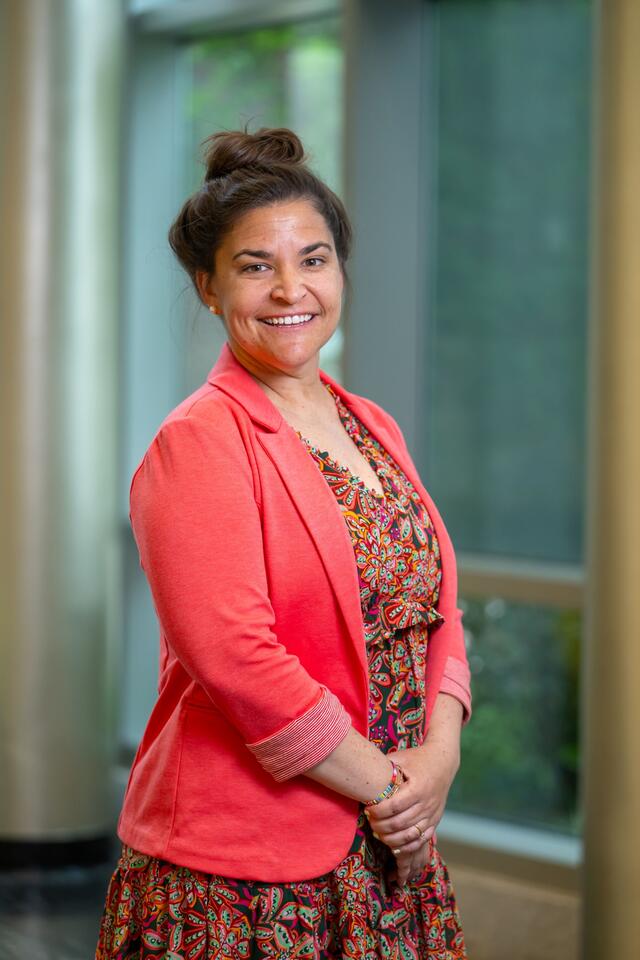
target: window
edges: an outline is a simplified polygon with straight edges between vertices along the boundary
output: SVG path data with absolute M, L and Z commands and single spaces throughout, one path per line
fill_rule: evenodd
M 453 809 L 573 831 L 578 829 L 577 794 L 578 749 L 577 708 L 581 600 L 579 584 L 583 552 L 584 513 L 591 6 L 580 0 L 560 4 L 543 0 L 448 0 L 425 6 L 431 52 L 428 88 L 432 126 L 425 133 L 433 173 L 431 215 L 427 230 L 430 255 L 427 297 L 432 321 L 427 344 L 424 408 L 427 413 L 427 481 L 448 525 L 457 552 L 475 696 L 475 716 L 463 736 L 463 763 L 450 800 Z
M 469 657 L 473 679 L 474 715 L 463 735 L 463 762 L 450 796 L 451 810 L 534 826 L 555 828 L 571 833 L 580 831 L 577 808 L 578 758 L 578 692 L 581 618 L 579 611 L 503 600 L 499 597 L 461 598 L 466 632 L 470 640 Z

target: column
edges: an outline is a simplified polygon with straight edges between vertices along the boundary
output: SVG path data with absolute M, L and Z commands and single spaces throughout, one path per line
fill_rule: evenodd
M 591 444 L 587 604 L 588 610 L 583 702 L 585 761 L 585 844 L 583 956 L 587 960 L 640 956 L 640 912 L 634 907 L 640 897 L 640 282 L 640 5 L 636 0 L 609 0 L 600 3 L 594 58 L 596 78 L 594 205 L 594 278 L 591 353 Z
M 77 848 L 96 850 L 113 827 L 108 775 L 114 740 L 114 657 L 117 645 L 117 535 L 116 512 L 118 331 L 121 83 L 124 13 L 120 0 L 11 0 L 3 5 L 0 87 L 3 165 L 0 172 L 1 249 L 0 262 L 0 485 L 0 771 L 0 865 L 40 861 Z

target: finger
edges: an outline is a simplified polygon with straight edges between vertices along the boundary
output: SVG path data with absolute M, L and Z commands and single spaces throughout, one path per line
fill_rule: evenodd
M 402 854 L 395 858 L 394 865 L 390 872 L 389 877 L 390 880 L 400 885 L 404 884 L 410 868 L 410 858 Z
M 395 832 L 388 833 L 383 830 L 373 829 L 373 835 L 379 840 L 392 848 L 396 847 L 406 849 L 419 849 L 429 840 L 435 830 L 435 825 L 423 819 L 412 825 L 409 829 L 405 829 Z
M 429 858 L 424 856 L 423 852 L 420 852 L 413 857 L 409 871 L 409 878 L 410 882 L 419 882 L 423 877 L 429 861 Z
M 370 820 L 369 822 L 373 833 L 385 842 L 400 844 L 406 843 L 417 834 L 416 827 L 425 835 L 423 839 L 429 839 L 435 832 L 441 818 L 437 812 L 434 816 L 419 809 L 409 821 L 403 820 L 399 822 L 394 820 L 384 821 Z
M 403 783 L 397 792 L 390 797 L 366 809 L 372 810 L 375 809 L 376 815 L 385 818 L 402 812 L 408 807 L 416 803 L 418 799 L 414 792 L 414 788 L 410 787 L 407 783 Z
M 423 802 L 416 802 L 403 811 L 395 814 L 386 816 L 382 815 L 378 812 L 369 812 L 368 819 L 373 828 L 380 832 L 380 828 L 385 832 L 393 832 L 408 828 L 414 823 L 420 820 L 431 819 L 432 810 L 428 805 Z M 433 813 L 435 813 L 437 808 L 433 807 Z
M 372 831 L 374 837 L 380 842 L 393 849 L 398 848 L 415 850 L 421 848 L 432 839 L 435 834 L 435 825 L 428 824 L 419 834 L 414 828 L 389 834 L 375 830 Z
M 426 849 L 432 841 L 419 841 L 417 840 L 403 846 L 395 847 L 387 845 L 396 858 L 401 856 L 410 857 L 418 855 Z
M 411 855 L 421 850 L 428 841 L 417 840 L 409 842 L 411 843 L 394 845 L 393 843 L 387 843 L 380 838 L 379 839 L 390 849 L 395 857 L 401 854 L 406 855 Z
M 373 805 L 364 808 L 366 816 L 371 820 L 376 820 L 380 822 L 396 819 L 406 819 L 409 815 L 414 821 L 422 816 L 433 815 L 445 808 L 441 797 L 433 795 L 422 795 L 409 798 L 402 805 L 388 806 L 381 804 Z M 395 801 L 394 797 L 385 803 Z
M 396 864 L 397 882 L 403 884 L 424 872 L 426 865 L 429 860 L 424 851 L 419 851 L 416 853 L 408 855 L 402 854 L 396 858 Z
M 424 857 L 412 868 L 411 879 L 416 882 L 417 882 L 424 878 L 425 872 L 426 872 L 430 861 L 430 857 Z
M 395 855 L 396 850 L 402 853 L 410 854 L 412 855 L 418 853 L 424 846 L 427 841 L 419 840 L 412 840 L 411 842 L 395 848 L 391 848 Z
M 365 809 L 375 816 L 380 819 L 386 819 L 403 813 L 424 799 L 411 791 L 402 794 L 399 792 L 386 800 Z

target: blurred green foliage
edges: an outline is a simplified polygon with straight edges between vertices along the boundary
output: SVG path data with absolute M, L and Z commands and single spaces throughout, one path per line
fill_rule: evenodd
M 472 720 L 463 730 L 461 769 L 450 795 L 450 808 L 462 812 L 537 826 L 556 828 L 573 833 L 578 832 L 577 785 L 579 770 L 578 703 L 581 617 L 578 611 L 511 603 L 498 598 L 462 600 L 474 699 Z
M 248 128 L 253 131 L 262 126 L 288 126 L 301 137 L 312 166 L 337 193 L 341 192 L 342 129 L 342 75 L 343 61 L 339 18 L 333 17 L 293 24 L 214 36 L 185 47 L 183 65 L 188 76 L 186 113 L 192 129 L 187 144 L 190 158 L 197 154 L 197 148 L 204 138 L 217 131 Z M 200 170 L 192 170 L 194 188 L 201 177 Z

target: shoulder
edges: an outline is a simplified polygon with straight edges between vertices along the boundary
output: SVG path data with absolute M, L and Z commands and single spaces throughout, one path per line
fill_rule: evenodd
M 199 435 L 203 440 L 216 442 L 236 438 L 240 440 L 250 422 L 250 418 L 242 406 L 226 393 L 209 383 L 203 385 L 182 401 L 166 415 L 160 424 L 145 454 L 146 457 L 161 441 L 168 440 L 178 444 L 182 441 L 188 445 L 191 438 Z
M 182 401 L 167 414 L 159 426 L 153 440 L 175 424 L 184 429 L 188 426 L 194 427 L 205 426 L 214 431 L 224 432 L 235 424 L 240 428 L 242 421 L 247 418 L 244 408 L 225 392 L 212 384 L 205 383 Z
M 231 453 L 242 453 L 248 443 L 250 420 L 243 407 L 222 391 L 210 384 L 205 384 L 183 400 L 172 410 L 163 419 L 132 475 L 130 489 L 147 467 L 160 466 L 173 471 L 180 468 L 186 471 L 198 464 L 228 458 Z

